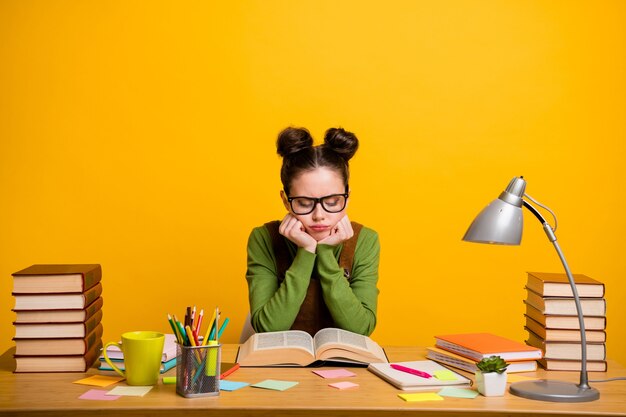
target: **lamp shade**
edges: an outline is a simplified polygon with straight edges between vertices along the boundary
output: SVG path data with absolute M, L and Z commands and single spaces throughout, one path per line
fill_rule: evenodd
M 512 180 L 506 190 L 502 192 L 498 199 L 491 202 L 488 206 L 484 208 L 474 220 L 463 237 L 464 241 L 480 243 L 511 245 L 519 245 L 521 241 L 523 225 L 522 200 L 525 188 L 525 181 L 521 176 Z

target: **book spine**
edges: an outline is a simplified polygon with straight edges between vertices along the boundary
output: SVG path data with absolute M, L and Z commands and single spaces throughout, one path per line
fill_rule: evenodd
M 85 311 L 85 318 L 83 319 L 87 320 L 91 317 L 98 311 L 102 308 L 103 304 L 103 300 L 102 297 L 98 297 L 95 301 L 88 305 Z
M 102 318 L 102 310 L 99 310 L 96 314 L 87 321 L 85 323 L 85 333 L 86 335 L 92 332 L 97 326 L 100 322 Z
M 90 304 L 94 301 L 101 295 L 102 289 L 101 285 L 100 284 L 96 284 L 93 288 L 84 293 L 84 305 L 86 306 Z
M 91 288 L 97 284 L 101 280 L 102 274 L 101 266 L 99 264 L 97 267 L 83 274 L 83 292 Z

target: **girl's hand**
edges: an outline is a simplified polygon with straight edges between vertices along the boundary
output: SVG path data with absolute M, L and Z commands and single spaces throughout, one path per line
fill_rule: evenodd
M 335 246 L 340 244 L 351 238 L 354 234 L 352 227 L 347 215 L 339 221 L 335 227 L 333 227 L 329 236 L 317 242 L 321 244 L 326 244 Z
M 279 227 L 279 233 L 287 238 L 299 247 L 301 247 L 310 252 L 315 254 L 317 243 L 317 241 L 305 231 L 303 224 L 291 214 L 287 214 L 282 221 Z

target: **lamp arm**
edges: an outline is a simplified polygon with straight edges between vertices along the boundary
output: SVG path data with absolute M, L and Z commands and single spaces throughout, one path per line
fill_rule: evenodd
M 539 212 L 530 204 L 527 201 L 523 200 L 523 206 L 533 213 L 543 225 L 543 228 L 548 238 L 553 244 L 563 265 L 570 285 L 573 293 L 580 327 L 581 339 L 581 370 L 579 388 L 584 389 L 589 389 L 587 370 L 587 359 L 586 336 L 583 312 L 576 286 L 568 264 L 562 251 L 559 245 L 555 234 L 552 228 Z

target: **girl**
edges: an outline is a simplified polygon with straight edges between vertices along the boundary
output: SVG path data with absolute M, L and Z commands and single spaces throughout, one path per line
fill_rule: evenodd
M 379 241 L 375 231 L 349 221 L 346 212 L 350 192 L 348 184 L 349 176 L 348 162 L 358 149 L 358 140 L 355 135 L 340 128 L 330 128 L 325 135 L 324 144 L 315 146 L 308 130 L 301 128 L 287 128 L 278 135 L 277 152 L 283 159 L 281 174 L 283 189 L 280 193 L 284 205 L 288 212 L 281 222 L 275 221 L 254 229 L 249 237 L 248 246 L 247 276 L 252 327 L 258 332 L 279 331 L 291 329 L 304 330 L 312 335 L 322 328 L 335 327 L 370 336 L 375 327 L 378 290 Z

